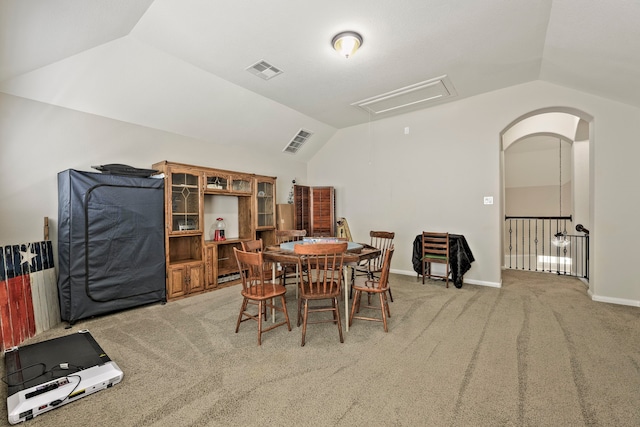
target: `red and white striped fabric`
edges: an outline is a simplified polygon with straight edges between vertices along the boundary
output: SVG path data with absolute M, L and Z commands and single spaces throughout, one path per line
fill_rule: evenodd
M 4 350 L 19 345 L 25 340 L 56 325 L 60 322 L 60 316 L 56 277 L 52 245 L 50 241 L 32 243 L 0 247 L 0 349 Z

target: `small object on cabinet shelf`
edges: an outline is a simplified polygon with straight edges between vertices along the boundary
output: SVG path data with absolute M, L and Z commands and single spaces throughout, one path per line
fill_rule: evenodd
M 213 230 L 213 240 L 216 241 L 222 241 L 226 240 L 225 233 L 226 225 L 223 219 L 224 218 L 219 217 L 218 219 L 217 217 L 216 223 L 211 227 L 215 230 Z
M 263 197 L 265 196 L 265 192 L 263 191 L 259 191 L 257 195 L 259 196 L 257 197 Z
M 182 220 L 178 222 L 179 228 L 180 231 L 189 230 L 195 230 L 196 228 L 195 222 L 194 220 L 186 219 L 187 220 Z
M 208 177 L 207 179 L 207 183 L 206 185 L 207 189 L 226 189 L 226 180 L 221 180 L 220 177 Z

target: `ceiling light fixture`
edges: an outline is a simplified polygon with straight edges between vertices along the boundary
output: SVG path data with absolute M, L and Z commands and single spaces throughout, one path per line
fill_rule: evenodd
M 350 31 L 346 31 L 338 34 L 332 39 L 332 45 L 335 50 L 342 55 L 347 59 L 354 55 L 363 42 L 362 36 L 356 32 Z

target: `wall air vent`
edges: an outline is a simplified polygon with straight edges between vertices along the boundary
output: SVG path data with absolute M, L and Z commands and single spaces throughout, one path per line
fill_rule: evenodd
M 299 150 L 302 146 L 313 134 L 313 132 L 304 129 L 300 129 L 300 130 L 294 137 L 287 145 L 282 151 L 294 154 Z
M 395 90 L 351 104 L 361 108 L 373 115 L 379 115 L 387 113 L 400 113 L 409 108 L 415 109 L 428 107 L 432 103 L 438 102 L 457 95 L 456 91 L 447 76 L 445 75 Z
M 265 80 L 268 80 L 282 73 L 283 71 L 263 60 L 261 60 L 245 69 L 255 75 Z

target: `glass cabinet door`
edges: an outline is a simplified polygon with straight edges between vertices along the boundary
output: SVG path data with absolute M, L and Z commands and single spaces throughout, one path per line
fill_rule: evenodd
M 228 191 L 229 187 L 229 177 L 224 175 L 218 174 L 220 175 L 216 175 L 206 174 L 206 183 L 205 190 L 211 190 Z
M 200 202 L 200 193 L 199 176 L 193 174 L 178 172 L 171 172 L 171 198 L 172 202 L 171 213 L 171 232 L 190 231 L 200 231 L 201 225 L 199 220 Z
M 275 227 L 274 197 L 274 184 L 270 182 L 265 182 L 257 181 L 257 227 Z
M 251 193 L 252 189 L 251 183 L 251 179 L 249 178 L 236 176 L 232 176 L 232 191 L 242 193 Z

